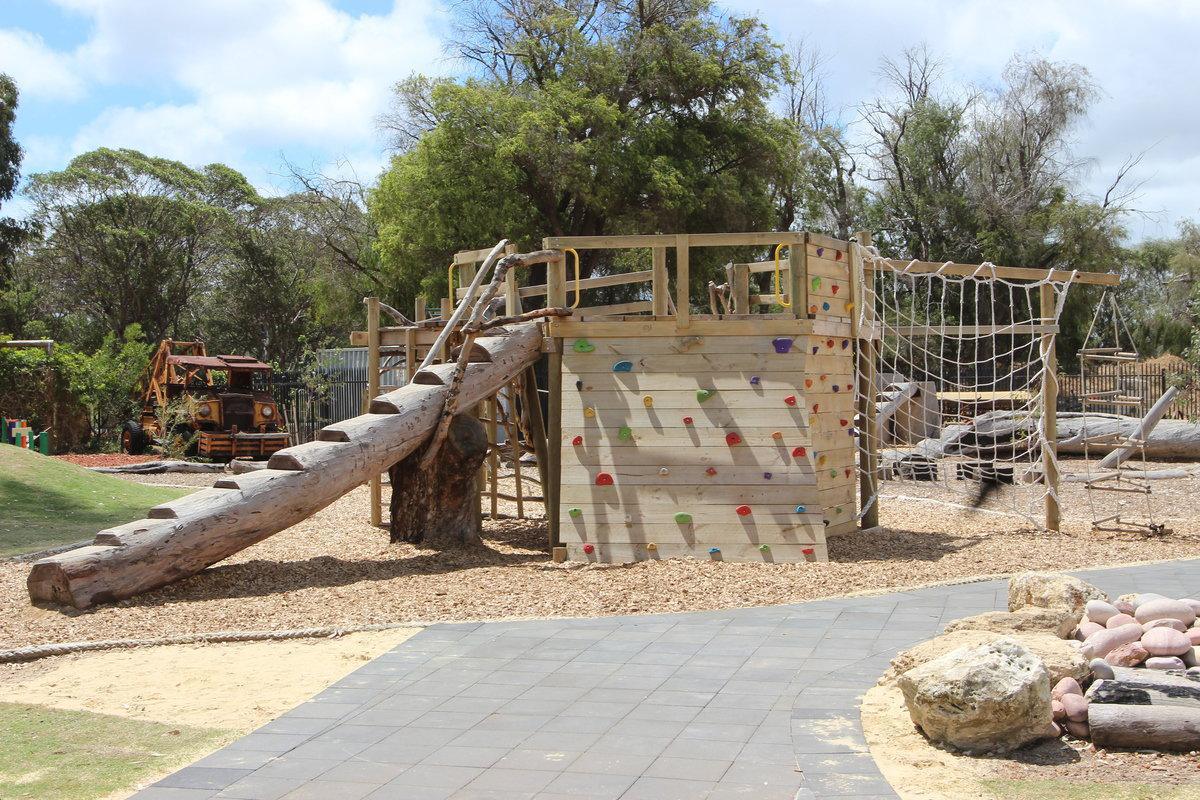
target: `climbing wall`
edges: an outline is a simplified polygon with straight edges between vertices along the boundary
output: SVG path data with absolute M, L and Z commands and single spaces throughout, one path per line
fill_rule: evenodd
M 560 536 L 572 559 L 623 563 L 642 559 L 684 556 L 733 561 L 781 561 L 827 560 L 825 534 L 854 527 L 856 474 L 853 426 L 853 350 L 847 322 L 815 319 L 812 334 L 789 337 L 755 336 L 614 336 L 612 323 L 597 329 L 611 335 L 563 340 Z

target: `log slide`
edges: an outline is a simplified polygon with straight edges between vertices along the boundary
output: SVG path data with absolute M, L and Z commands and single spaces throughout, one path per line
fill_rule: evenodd
M 373 399 L 367 413 L 322 429 L 315 441 L 282 450 L 270 457 L 266 469 L 220 478 L 212 487 L 152 508 L 146 518 L 99 532 L 92 544 L 34 562 L 27 584 L 31 600 L 69 605 L 82 609 L 101 603 L 124 599 L 193 574 L 307 518 L 372 477 L 386 471 L 420 448 L 438 425 L 455 368 L 454 362 L 419 369 L 411 383 Z M 459 408 L 470 408 L 507 384 L 539 359 L 542 340 L 541 324 L 530 322 L 496 329 L 473 341 L 460 391 Z

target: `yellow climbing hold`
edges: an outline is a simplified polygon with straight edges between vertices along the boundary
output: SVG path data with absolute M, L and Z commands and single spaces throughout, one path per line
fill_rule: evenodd
M 583 413 L 586 418 L 594 418 L 596 415 L 595 409 L 589 406 L 584 408 Z
M 649 408 L 653 407 L 654 401 L 652 396 L 647 395 L 643 397 L 643 403 L 646 408 Z

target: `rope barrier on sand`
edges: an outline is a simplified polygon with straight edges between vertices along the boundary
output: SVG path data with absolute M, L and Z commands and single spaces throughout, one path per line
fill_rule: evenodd
M 344 626 L 331 626 L 269 631 L 222 631 L 140 639 L 123 639 L 69 642 L 35 645 L 0 651 L 0 664 L 28 662 L 50 657 L 86 652 L 156 646 L 172 645 L 292 640 L 306 638 L 337 638 L 348 634 L 425 627 L 431 623 L 419 622 L 407 622 Z

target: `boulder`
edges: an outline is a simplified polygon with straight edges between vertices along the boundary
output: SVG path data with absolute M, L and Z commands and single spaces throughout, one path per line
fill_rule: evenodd
M 1134 618 L 1140 623 L 1144 624 L 1157 619 L 1176 619 L 1183 623 L 1185 627 L 1190 626 L 1196 621 L 1196 612 L 1187 604 L 1177 600 L 1165 599 L 1155 599 L 1138 605 Z
M 1143 624 L 1143 630 L 1148 631 L 1156 627 L 1169 627 L 1183 633 L 1190 629 L 1179 620 L 1171 617 L 1166 619 L 1155 619 Z
M 1067 718 L 1069 721 L 1082 723 L 1087 721 L 1087 717 L 1089 701 L 1081 695 L 1065 695 L 1061 701 Z
M 1192 628 L 1185 632 L 1193 646 L 1200 646 L 1200 628 Z
M 1116 600 L 1113 604 L 1119 613 L 1127 614 L 1132 617 L 1136 609 L 1133 603 L 1127 600 Z
M 1088 667 L 1093 676 L 1098 680 L 1106 679 L 1110 680 L 1115 678 L 1115 673 L 1110 664 L 1103 659 L 1092 659 L 1089 663 Z
M 1074 638 L 1079 641 L 1084 641 L 1092 634 L 1105 629 L 1103 625 L 1089 621 L 1081 623 L 1076 630 Z
M 1186 667 L 1192 667 L 1200 665 L 1200 647 L 1192 647 L 1188 651 L 1181 655 L 1179 657 Z
M 1084 612 L 1087 619 L 1092 622 L 1102 625 L 1106 623 L 1108 619 L 1117 614 L 1121 613 L 1114 605 L 1102 600 L 1091 600 L 1086 603 Z
M 1051 707 L 1052 717 L 1054 721 L 1058 722 L 1066 719 L 1066 711 L 1061 700 L 1057 699 L 1051 699 Z
M 1158 627 L 1145 632 L 1141 639 L 1141 644 L 1151 656 L 1179 656 L 1189 651 L 1192 646 L 1190 640 L 1185 634 L 1168 627 Z
M 952 621 L 946 626 L 945 631 L 950 632 L 958 630 L 978 630 L 1006 634 L 1029 632 L 1047 632 L 1064 639 L 1069 638 L 1076 626 L 1077 615 L 1067 610 L 1031 606 L 1012 611 L 998 611 L 988 612 Z
M 1090 636 L 1079 649 L 1085 658 L 1102 658 L 1115 648 L 1131 642 L 1139 641 L 1144 633 L 1142 626 L 1135 622 L 1112 629 L 1106 629 Z
M 1089 600 L 1107 600 L 1107 596 L 1096 587 L 1073 576 L 1059 573 L 1033 572 L 1026 572 L 1015 575 L 1010 579 L 1008 601 L 1010 611 L 1015 611 L 1026 606 L 1035 606 L 1045 608 L 1060 608 L 1069 610 L 1078 617 Z
M 1064 724 L 1066 731 L 1076 738 L 1081 739 L 1090 739 L 1090 727 L 1085 723 L 1080 723 L 1067 720 Z
M 1105 623 L 1105 627 L 1109 629 L 1115 629 L 1130 624 L 1136 624 L 1136 619 L 1128 614 L 1119 613 L 1112 617 Z
M 1145 663 L 1146 669 L 1161 670 L 1183 670 L 1186 666 L 1180 657 L 1168 656 L 1156 656 L 1148 659 Z
M 961 647 L 906 671 L 898 679 L 911 719 L 932 741 L 971 753 L 1006 753 L 1047 737 L 1051 733 L 1047 723 L 1052 719 L 1049 675 L 1042 661 L 1011 638 L 1002 637 L 976 647 Z
M 1182 602 L 1190 607 L 1196 615 L 1200 622 L 1200 600 L 1188 598 L 1183 598 L 1178 602 Z
M 1103 659 L 1106 663 L 1112 666 L 1129 667 L 1137 667 L 1149 658 L 1150 654 L 1140 641 L 1125 644 L 1115 648 L 1105 655 Z
M 1022 633 L 1009 636 L 1043 661 L 1054 683 L 1058 683 L 1062 678 L 1071 677 L 1082 684 L 1090 675 L 1086 659 L 1080 654 L 1080 650 L 1067 641 L 1046 633 Z M 892 660 L 890 668 L 884 676 L 884 680 L 894 680 L 908 670 L 962 647 L 977 647 L 1003 638 L 994 632 L 961 630 L 941 635 L 901 652 Z
M 1051 692 L 1052 699 L 1059 700 L 1063 697 L 1070 694 L 1082 696 L 1083 692 L 1080 683 L 1073 678 L 1069 677 L 1065 677 L 1056 682 L 1053 686 Z
M 1156 600 L 1168 599 L 1164 596 L 1156 593 L 1141 593 L 1130 596 L 1131 601 L 1135 609 L 1148 602 Z

